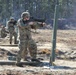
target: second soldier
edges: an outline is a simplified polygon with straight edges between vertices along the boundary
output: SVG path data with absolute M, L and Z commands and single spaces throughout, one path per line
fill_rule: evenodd
M 10 43 L 11 44 L 12 44 L 13 38 L 14 35 L 14 44 L 17 44 L 17 34 L 15 30 L 15 28 L 16 22 L 13 17 L 11 17 L 9 21 L 7 23 L 9 33 L 10 37 L 10 41 L 9 39 Z

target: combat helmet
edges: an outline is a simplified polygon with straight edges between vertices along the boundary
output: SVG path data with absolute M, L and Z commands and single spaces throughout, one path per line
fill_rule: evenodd
M 25 13 L 24 11 L 21 15 L 21 18 L 27 17 L 30 18 L 30 14 L 27 10 Z
M 10 20 L 14 20 L 14 17 L 10 17 Z

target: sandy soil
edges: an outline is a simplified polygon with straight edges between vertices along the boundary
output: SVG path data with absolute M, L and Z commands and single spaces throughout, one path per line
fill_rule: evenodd
M 0 69 L 0 74 L 3 75 L 76 75 L 76 32 L 75 34 L 76 30 L 58 30 L 57 33 L 57 41 L 56 54 L 56 58 L 54 63 L 55 65 L 53 66 L 49 65 L 50 58 L 52 47 L 52 32 L 54 31 L 50 30 L 46 30 L 46 29 L 44 30 L 37 30 L 38 34 L 36 34 L 32 33 L 33 37 L 32 35 L 33 38 L 37 44 L 38 48 L 38 52 L 37 56 L 38 58 L 42 58 L 44 62 L 45 62 L 43 66 L 34 66 L 24 65 L 24 67 L 11 66 L 6 65 L 6 66 L 4 65 L 3 67 L 1 64 Z M 0 45 L 4 45 L 5 46 L 0 46 L 0 60 L 6 60 L 6 59 L 8 60 L 7 56 L 8 57 L 10 52 L 17 53 L 19 49 L 18 48 L 17 46 L 10 46 L 8 40 L 9 42 L 9 38 L 7 37 L 4 39 L 0 38 Z

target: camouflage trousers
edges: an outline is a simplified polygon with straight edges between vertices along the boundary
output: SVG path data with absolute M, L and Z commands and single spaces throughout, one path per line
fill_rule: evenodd
M 8 35 L 6 34 L 2 34 L 1 32 L 1 38 L 4 38 Z
M 18 43 L 17 42 L 17 33 L 15 32 L 11 32 L 10 35 L 10 41 L 9 39 L 10 43 L 11 45 L 12 43 L 12 39 L 14 35 L 14 44 Z
M 21 41 L 19 43 L 19 49 L 20 49 L 17 56 L 17 62 L 20 62 L 21 58 L 23 58 L 25 60 L 27 56 L 29 50 L 29 53 L 31 57 L 32 58 L 36 58 L 37 52 L 37 46 L 35 42 L 33 41 L 35 40 L 29 39 L 31 40 L 27 40 Z

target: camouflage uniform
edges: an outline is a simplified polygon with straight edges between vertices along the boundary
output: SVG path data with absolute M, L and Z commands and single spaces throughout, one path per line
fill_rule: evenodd
M 37 51 L 37 46 L 33 39 L 32 40 L 31 31 L 31 25 L 27 24 L 30 22 L 28 22 L 24 24 L 22 20 L 22 18 L 18 20 L 18 24 L 19 36 L 19 49 L 20 49 L 18 53 L 17 60 L 17 62 L 21 62 L 20 61 L 22 57 L 23 57 L 25 61 L 28 53 L 27 49 L 28 50 L 29 50 L 31 58 L 32 58 L 36 59 Z M 24 12 L 27 14 L 24 16 L 29 16 L 30 18 L 29 13 Z M 37 26 L 38 25 L 34 25 L 36 29 Z M 23 18 L 23 15 L 22 16 Z
M 3 27 L 2 25 L 1 34 L 1 38 L 5 38 L 7 36 L 7 32 L 4 25 Z
M 7 22 L 8 28 L 8 29 L 10 36 L 10 41 L 9 39 L 11 45 L 12 43 L 12 38 L 14 35 L 14 44 L 17 44 L 17 33 L 16 33 L 14 25 L 15 25 L 12 21 L 11 23 L 11 19 L 15 20 L 12 18 Z

